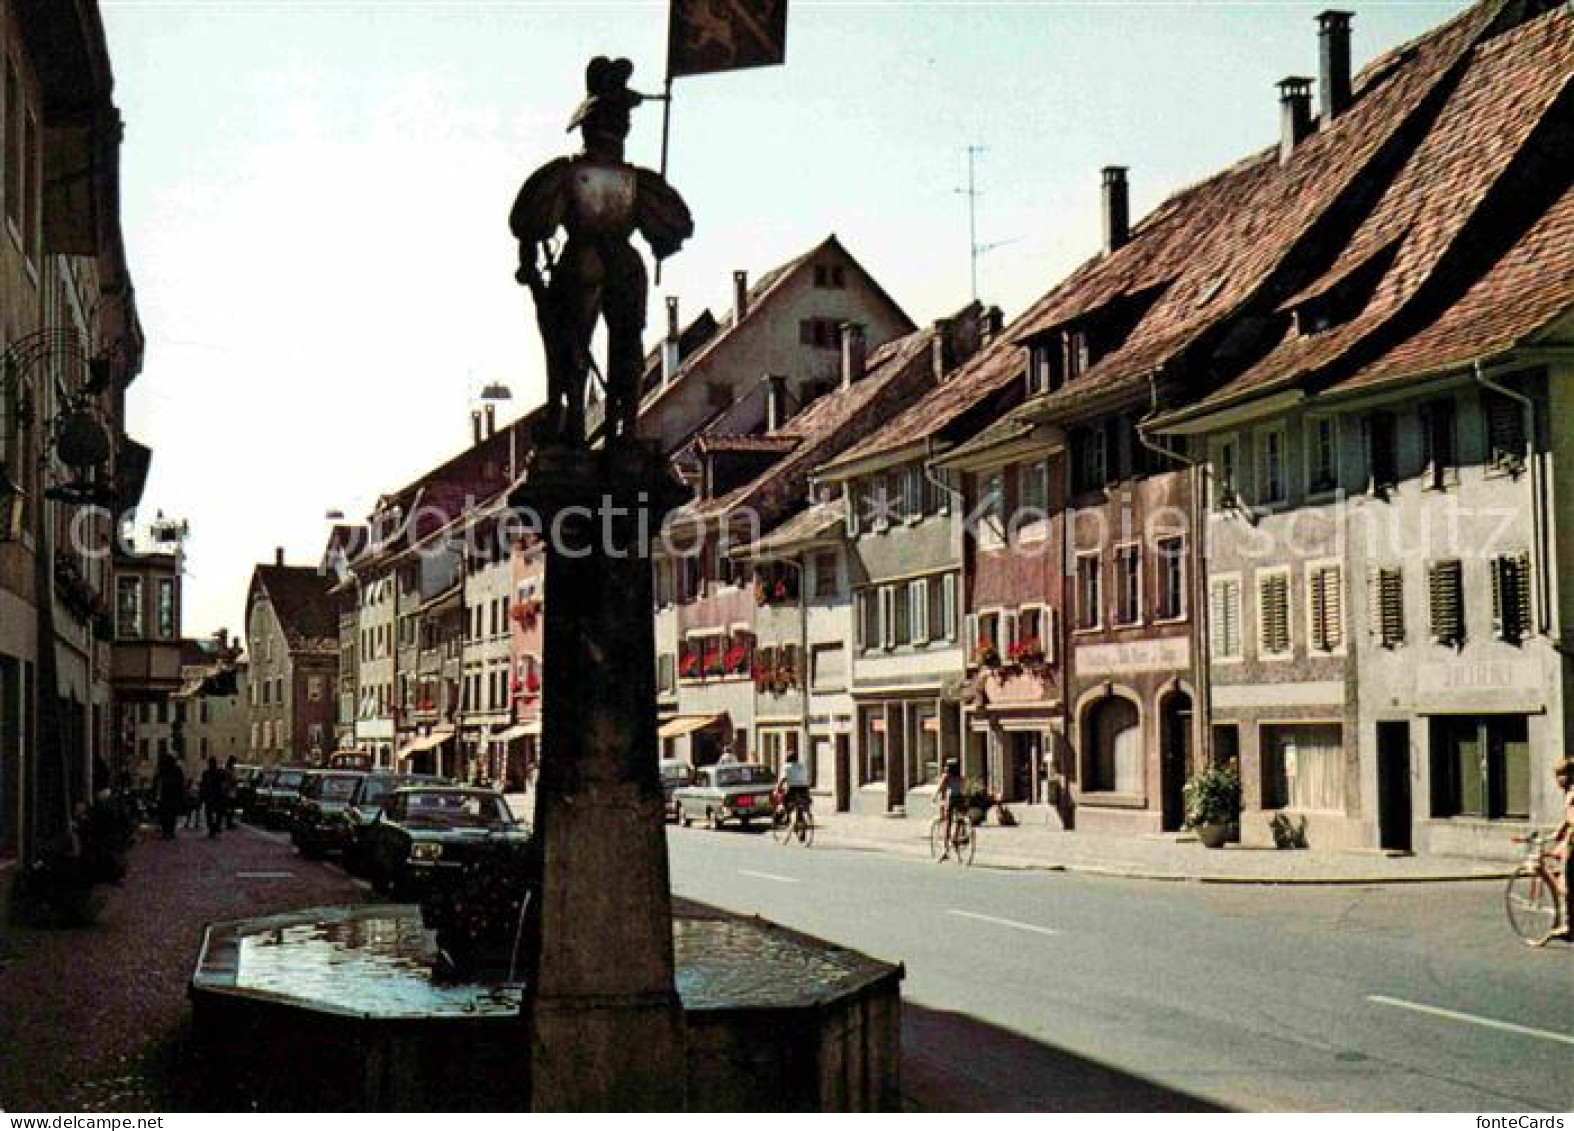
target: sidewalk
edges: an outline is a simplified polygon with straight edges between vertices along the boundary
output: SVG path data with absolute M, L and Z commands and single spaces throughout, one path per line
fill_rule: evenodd
M 1231 845 L 1211 851 L 1187 834 L 1129 836 L 1063 831 L 1049 827 L 1046 809 L 1040 806 L 1010 805 L 1019 826 L 1001 828 L 993 818 L 980 830 L 974 865 L 1011 870 L 1053 870 L 1135 879 L 1232 884 L 1381 884 L 1504 879 L 1512 870 L 1513 864 L 1464 858 L 1396 856 L 1375 852 L 1258 849 Z M 901 818 L 825 812 L 817 805 L 815 846 L 885 852 L 929 860 L 929 812 Z
M 129 876 L 111 894 L 97 926 L 78 930 L 27 930 L 7 925 L 3 903 L 13 872 L 0 872 L 0 1109 L 11 1111 L 150 1111 L 190 1109 L 184 1052 L 189 1020 L 187 989 L 203 927 L 207 922 L 323 903 L 362 902 L 363 890 L 337 870 L 297 858 L 288 844 L 243 827 L 210 842 L 201 830 L 182 831 L 174 842 L 163 842 L 148 828 L 132 853 Z

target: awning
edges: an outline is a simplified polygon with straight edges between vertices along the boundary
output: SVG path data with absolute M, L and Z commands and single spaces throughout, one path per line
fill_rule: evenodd
M 430 734 L 416 737 L 400 749 L 397 756 L 401 761 L 416 754 L 435 749 L 453 736 L 455 730 L 450 724 L 435 728 Z
M 662 724 L 658 731 L 658 737 L 664 739 L 680 737 L 706 728 L 719 723 L 723 717 L 720 713 L 701 715 L 679 715 Z
M 527 737 L 538 737 L 541 733 L 541 719 L 535 719 L 524 723 L 517 723 L 492 736 L 494 741 L 511 741 Z

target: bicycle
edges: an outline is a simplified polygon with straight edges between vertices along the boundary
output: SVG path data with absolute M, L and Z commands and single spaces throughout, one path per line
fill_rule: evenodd
M 1559 854 L 1546 849 L 1544 836 L 1537 831 L 1526 836 L 1513 838 L 1514 842 L 1527 845 L 1526 856 L 1510 878 L 1505 893 L 1505 907 L 1511 928 L 1528 946 L 1539 947 L 1549 941 L 1560 924 L 1566 924 L 1565 916 L 1560 913 L 1560 905 L 1568 898 L 1547 860 L 1559 858 Z
M 945 816 L 937 816 L 930 824 L 929 837 L 932 859 L 938 861 L 949 856 L 955 859 L 959 866 L 971 866 L 976 851 L 977 837 L 976 829 L 965 813 L 958 813 L 949 819 L 950 843 L 946 843 L 948 820 Z
M 795 840 L 806 848 L 812 844 L 814 833 L 814 823 L 811 809 L 805 805 L 784 805 L 777 806 L 772 821 L 772 835 L 778 844 L 785 845 Z

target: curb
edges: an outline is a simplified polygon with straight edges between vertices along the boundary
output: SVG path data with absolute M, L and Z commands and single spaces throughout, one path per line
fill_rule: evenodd
M 974 866 L 994 871 L 1021 872 L 1035 871 L 1087 875 L 1103 878 L 1172 883 L 1190 883 L 1235 886 L 1375 886 L 1491 882 L 1503 882 L 1513 874 L 1514 868 L 1489 872 L 1456 872 L 1420 875 L 1300 876 L 1263 876 L 1239 874 L 1216 874 L 1154 872 L 1105 866 L 1029 860 L 1018 857 L 992 861 L 975 861 Z M 828 848 L 881 853 L 928 860 L 927 854 L 889 842 L 840 839 L 833 835 L 819 841 Z

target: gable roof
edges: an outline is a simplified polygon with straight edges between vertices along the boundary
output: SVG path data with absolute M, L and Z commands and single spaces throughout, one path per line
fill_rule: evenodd
M 251 587 L 252 598 L 262 595 L 269 601 L 291 654 L 331 655 L 337 651 L 339 639 L 337 609 L 330 592 L 335 579 L 316 567 L 267 564 L 259 564 L 255 567 Z

